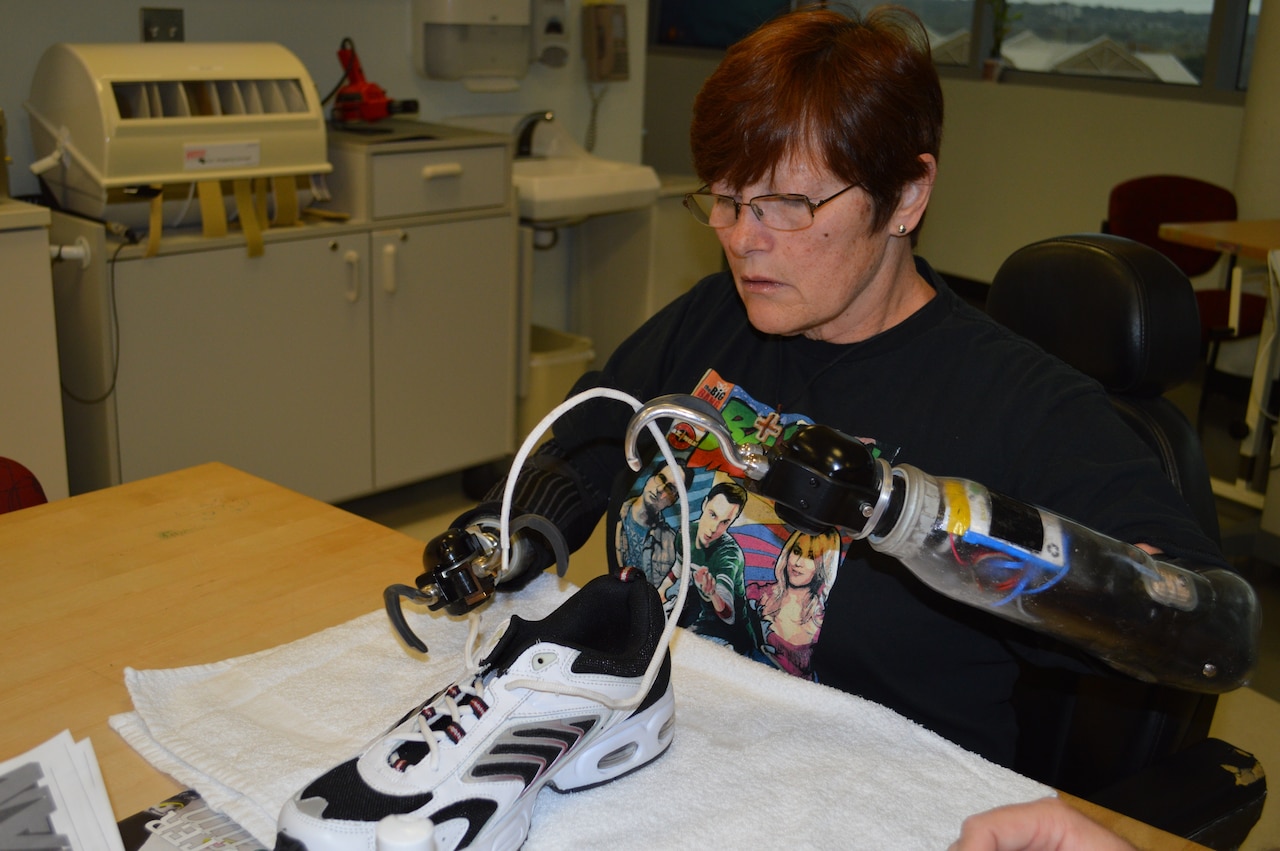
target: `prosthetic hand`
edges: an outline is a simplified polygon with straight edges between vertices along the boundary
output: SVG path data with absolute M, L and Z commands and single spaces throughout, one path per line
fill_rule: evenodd
M 716 408 L 693 396 L 666 396 L 652 401 L 633 417 L 626 436 L 628 463 L 639 470 L 638 434 L 656 419 L 668 417 L 695 425 L 714 434 L 727 461 L 742 469 L 760 494 L 775 501 L 779 518 L 808 532 L 838 526 L 877 550 L 895 557 L 925 583 L 942 594 L 1075 645 L 1135 678 L 1203 692 L 1224 692 L 1244 684 L 1255 663 L 1260 619 L 1255 592 L 1243 578 L 1222 568 L 1196 571 L 1160 560 L 1132 545 L 1116 541 L 1052 513 L 991 492 L 973 481 L 934 477 L 908 465 L 892 467 L 857 440 L 822 425 L 802 426 L 788 439 L 769 447 L 735 444 Z
M 568 562 L 567 548 L 559 531 L 553 524 L 538 515 L 526 514 L 512 521 L 510 529 L 512 548 L 511 557 L 504 563 L 501 553 L 499 520 L 494 516 L 482 514 L 463 526 L 456 526 L 428 541 L 423 554 L 424 572 L 415 579 L 416 588 L 398 583 L 384 590 L 384 604 L 391 622 L 406 643 L 421 652 L 427 652 L 427 646 L 409 627 L 401 608 L 402 598 L 425 603 L 434 611 L 443 608 L 450 614 L 463 615 L 485 602 L 494 592 L 496 586 L 526 572 L 533 561 L 531 533 L 544 538 L 554 552 L 558 575 L 564 576 Z
M 410 629 L 401 610 L 401 599 L 427 603 L 431 610 L 446 609 L 451 615 L 464 615 L 484 603 L 501 583 L 518 583 L 518 577 L 529 577 L 554 562 L 562 578 L 568 567 L 568 547 L 559 527 L 543 516 L 515 511 L 513 507 L 518 471 L 525 470 L 525 461 L 557 418 L 588 399 L 610 399 L 628 404 L 633 412 L 643 408 L 641 401 L 621 391 L 605 387 L 593 387 L 571 396 L 545 416 L 525 439 L 512 462 L 501 505 L 484 504 L 456 521 L 453 527 L 427 544 L 423 556 L 424 572 L 417 577 L 415 587 L 397 584 L 384 589 L 384 605 L 397 632 L 408 645 L 424 653 L 428 648 Z M 689 554 L 687 494 L 682 481 L 675 482 L 682 508 L 685 562 Z M 682 607 L 688 582 L 682 581 L 675 605 Z M 668 446 L 661 449 L 670 464 L 677 464 Z M 662 437 L 655 424 L 649 428 L 656 439 Z

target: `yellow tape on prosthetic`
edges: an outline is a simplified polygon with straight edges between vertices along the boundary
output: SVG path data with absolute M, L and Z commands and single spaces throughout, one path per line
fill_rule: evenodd
M 972 521 L 970 506 L 967 493 L 962 483 L 952 480 L 945 480 L 941 483 L 947 510 L 947 533 L 956 536 L 962 536 L 970 529 Z

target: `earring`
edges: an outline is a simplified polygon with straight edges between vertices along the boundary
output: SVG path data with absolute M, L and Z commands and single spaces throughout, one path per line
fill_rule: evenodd
M 898 235 L 904 235 L 907 230 L 904 224 L 900 224 L 898 227 Z

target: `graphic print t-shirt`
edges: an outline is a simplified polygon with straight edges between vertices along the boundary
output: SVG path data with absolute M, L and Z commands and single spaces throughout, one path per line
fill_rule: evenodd
M 785 523 L 777 515 L 773 502 L 750 491 L 745 474 L 724 458 L 716 437 L 687 423 L 675 422 L 666 435 L 674 456 L 687 473 L 691 577 L 680 625 L 798 677 L 812 679 L 811 657 L 821 635 L 827 600 L 850 541 L 834 528 L 810 535 Z M 692 394 L 717 407 L 735 443 L 770 445 L 808 422 L 801 414 L 779 413 L 755 400 L 741 387 L 708 370 Z M 678 499 L 671 498 L 652 528 L 654 536 L 675 540 L 663 564 L 631 564 L 627 536 L 635 537 L 635 521 L 615 517 L 610 552 L 614 570 L 627 566 L 645 569 L 653 582 L 657 572 L 666 575 L 655 583 L 669 606 L 674 605 L 683 556 Z M 621 503 L 629 508 L 648 491 L 650 498 L 667 483 L 667 461 L 657 452 L 640 471 Z

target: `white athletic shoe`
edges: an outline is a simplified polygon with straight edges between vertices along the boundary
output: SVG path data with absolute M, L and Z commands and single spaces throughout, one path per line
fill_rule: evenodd
M 632 582 L 605 575 L 590 582 L 545 619 L 531 622 L 514 615 L 485 659 L 475 663 L 475 621 L 467 652 L 467 672 L 455 683 L 409 713 L 357 757 L 333 768 L 292 797 L 281 812 L 276 851 L 375 851 L 376 826 L 385 816 L 404 815 L 432 820 L 438 849 L 517 849 L 527 836 L 536 795 L 545 784 L 562 793 L 607 783 L 658 758 L 673 741 L 674 711 L 662 605 L 656 590 L 636 571 Z M 660 650 L 664 660 L 646 689 L 649 663 Z

